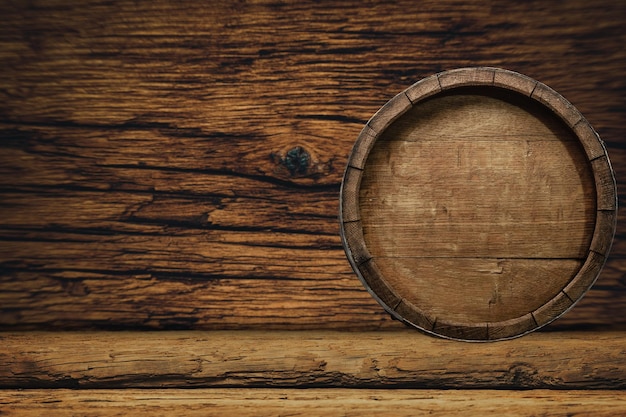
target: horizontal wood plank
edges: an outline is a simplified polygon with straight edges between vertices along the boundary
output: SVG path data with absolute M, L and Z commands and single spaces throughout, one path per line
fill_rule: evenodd
M 491 416 L 525 416 L 529 415 L 564 416 L 592 415 L 597 416 L 619 416 L 626 408 L 626 400 L 622 394 L 611 391 L 557 391 L 539 390 L 523 391 L 455 390 L 445 391 L 423 390 L 362 390 L 340 389 L 335 390 L 317 389 L 300 390 L 294 389 L 204 389 L 184 390 L 178 389 L 158 390 L 52 390 L 0 391 L 0 412 L 6 415 L 24 417 L 45 415 L 125 416 L 130 413 L 148 416 L 157 415 L 213 416 L 309 416 L 313 415 L 334 416 L 377 416 L 387 414 L 392 410 L 394 416 L 415 416 L 424 415 L 435 416 L 466 415 L 471 410 L 472 415 Z
M 626 6 L 614 1 L 587 2 L 580 0 L 542 6 L 524 2 L 424 1 L 418 9 L 412 1 L 363 3 L 351 0 L 333 3 L 253 1 L 236 4 L 221 0 L 207 4 L 161 0 L 149 2 L 87 0 L 77 7 L 73 2 L 63 0 L 0 3 L 0 60 L 0 292 L 0 329 L 99 328 L 200 329 L 265 328 L 297 329 L 302 328 L 400 329 L 402 325 L 391 320 L 362 287 L 345 258 L 340 241 L 337 217 L 340 181 L 349 152 L 365 123 L 387 100 L 420 79 L 445 69 L 469 66 L 499 66 L 518 71 L 549 85 L 574 104 L 605 140 L 622 191 L 626 182 L 618 168 L 626 163 L 623 99 L 626 83 L 623 73 Z M 601 278 L 584 299 L 552 328 L 626 325 L 626 226 L 620 221 L 613 251 Z
M 4 333 L 0 335 L 0 388 L 83 388 L 290 387 L 417 388 L 580 389 L 626 389 L 626 332 L 538 332 L 516 340 L 491 343 L 466 343 L 432 338 L 407 329 L 393 332 L 268 331 L 176 332 L 38 332 Z

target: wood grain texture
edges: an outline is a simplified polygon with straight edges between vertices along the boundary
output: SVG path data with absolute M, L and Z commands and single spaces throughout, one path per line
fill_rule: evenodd
M 402 327 L 386 315 L 354 276 L 341 248 L 337 218 L 339 184 L 349 151 L 365 123 L 384 102 L 416 81 L 444 69 L 469 66 L 498 66 L 521 72 L 552 87 L 574 104 L 605 140 L 621 189 L 626 184 L 620 168 L 626 163 L 624 119 L 626 8 L 620 1 L 569 1 L 559 5 L 530 2 L 424 1 L 419 8 L 410 1 L 362 3 L 347 0 L 324 5 L 316 2 L 178 2 L 163 0 L 147 2 L 89 0 L 80 5 L 64 0 L 0 3 L 0 293 L 0 329 L 63 328 L 187 328 L 207 329 L 266 328 L 293 329 L 320 328 L 389 329 Z M 554 327 L 626 326 L 626 249 L 625 226 L 620 226 L 606 268 L 593 290 Z
M 420 81 L 393 98 L 374 115 L 360 135 L 350 155 L 342 183 L 340 213 L 342 241 L 353 268 L 388 313 L 423 330 L 451 338 L 490 340 L 515 337 L 552 321 L 572 306 L 596 279 L 608 253 L 608 243 L 615 233 L 616 197 L 615 181 L 601 141 L 576 109 L 561 96 L 536 80 L 524 95 L 518 94 L 530 79 L 503 69 L 483 67 L 446 71 Z M 363 273 L 364 266 L 376 264 L 375 273 Z M 508 74 L 496 83 L 495 74 Z M 376 288 L 385 289 L 380 296 Z
M 522 391 L 457 390 L 445 391 L 421 390 L 356 390 L 344 389 L 336 390 L 314 389 L 303 390 L 289 389 L 234 389 L 150 390 L 54 390 L 0 391 L 0 412 L 6 416 L 27 417 L 44 415 L 126 416 L 130 413 L 148 416 L 178 415 L 195 416 L 376 416 L 393 411 L 393 416 L 441 416 L 474 414 L 484 416 L 526 416 L 531 415 L 554 416 L 620 416 L 626 409 L 626 401 L 612 392 L 600 391 L 550 391 L 544 390 Z
M 489 344 L 463 343 L 429 337 L 408 329 L 397 331 L 357 332 L 317 331 L 111 332 L 27 332 L 2 334 L 0 341 L 0 388 L 142 388 L 259 387 L 396 388 L 583 389 L 626 389 L 626 336 L 624 332 L 576 332 L 534 333 L 520 339 Z

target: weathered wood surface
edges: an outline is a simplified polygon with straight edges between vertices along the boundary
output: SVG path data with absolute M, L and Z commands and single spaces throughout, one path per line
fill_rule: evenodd
M 367 123 L 351 153 L 341 189 L 340 215 L 342 238 L 354 270 L 390 314 L 423 330 L 454 339 L 499 339 L 515 337 L 551 322 L 581 298 L 598 276 L 605 261 L 615 231 L 616 191 L 610 164 L 601 143 L 580 113 L 546 86 L 517 73 L 496 68 L 482 67 L 457 69 L 427 77 L 395 96 Z M 586 136 L 576 134 L 569 126 L 579 126 Z M 523 96 L 519 93 L 519 84 L 527 85 Z
M 289 389 L 240 389 L 150 390 L 48 390 L 0 391 L 0 413 L 7 416 L 24 417 L 47 415 L 64 416 L 96 416 L 100 415 L 115 416 L 139 415 L 153 416 L 179 415 L 196 416 L 375 416 L 391 414 L 395 416 L 441 416 L 458 415 L 507 416 L 621 416 L 626 410 L 626 398 L 617 396 L 613 392 L 599 391 L 552 391 L 542 390 L 520 391 L 458 390 L 444 391 L 422 390 L 356 390 L 344 389 L 336 390 L 314 389 L 305 390 Z
M 348 154 L 363 124 L 384 102 L 419 79 L 444 69 L 481 65 L 498 66 L 524 73 L 555 88 L 580 110 L 605 140 L 617 174 L 618 186 L 626 184 L 620 168 L 626 163 L 624 116 L 625 3 L 574 1 L 548 5 L 529 2 L 425 1 L 417 8 L 413 2 L 294 2 L 146 2 L 88 0 L 78 6 L 68 1 L 1 2 L 0 9 L 0 328 L 187 328 L 210 329 L 255 328 L 398 328 L 357 281 L 341 249 L 337 217 L 339 184 Z M 625 226 L 619 227 L 610 260 L 596 285 L 575 308 L 551 327 L 626 326 L 626 251 Z
M 0 340 L 0 388 L 120 388 L 249 387 L 407 388 L 574 389 L 626 389 L 626 334 L 622 332 L 574 332 L 534 333 L 520 339 L 495 343 L 462 343 L 429 337 L 408 329 L 399 331 L 353 332 L 321 331 L 238 331 L 116 332 L 26 332 L 2 334 Z

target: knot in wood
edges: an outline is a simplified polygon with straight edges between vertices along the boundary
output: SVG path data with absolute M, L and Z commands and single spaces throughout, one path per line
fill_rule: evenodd
M 309 167 L 310 161 L 311 160 L 310 155 L 304 148 L 300 146 L 296 146 L 288 151 L 285 156 L 281 161 L 281 162 L 287 169 L 291 175 L 301 175 L 306 173 Z

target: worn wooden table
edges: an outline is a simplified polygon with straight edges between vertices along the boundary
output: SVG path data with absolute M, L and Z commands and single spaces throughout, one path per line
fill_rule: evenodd
M 364 289 L 350 268 L 339 242 L 338 190 L 348 154 L 365 121 L 386 101 L 416 81 L 435 72 L 456 67 L 489 65 L 515 70 L 546 83 L 572 101 L 605 140 L 620 188 L 624 188 L 626 64 L 626 3 L 613 1 L 519 2 L 508 1 L 276 2 L 85 1 L 78 4 L 69 0 L 20 2 L 0 1 L 0 345 L 0 414 L 29 416 L 49 413 L 127 415 L 129 407 L 147 414 L 303 415 L 448 414 L 459 411 L 481 414 L 618 415 L 626 412 L 626 230 L 621 216 L 610 259 L 595 286 L 574 309 L 542 331 L 511 341 L 481 345 L 432 339 L 391 320 Z

